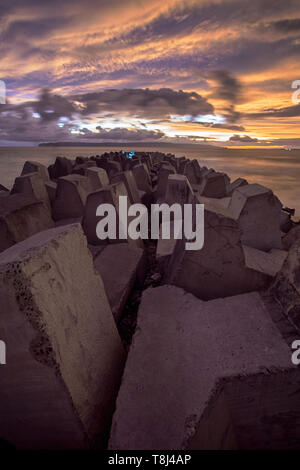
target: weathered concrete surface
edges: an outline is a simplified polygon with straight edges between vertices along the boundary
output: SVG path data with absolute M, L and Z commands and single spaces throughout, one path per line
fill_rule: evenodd
M 288 233 L 284 235 L 282 239 L 282 243 L 283 249 L 288 250 L 289 250 L 294 243 L 300 240 L 300 224 L 295 226 L 288 232 Z
M 270 276 L 271 277 L 275 277 L 282 267 L 287 257 L 288 252 L 284 250 L 273 249 L 268 252 L 261 251 L 254 248 L 243 245 L 243 251 L 245 256 L 245 260 L 246 266 L 256 271 L 258 271 Z
M 109 185 L 109 180 L 106 171 L 102 168 L 95 167 L 85 168 L 85 174 L 89 179 L 91 183 L 91 190 L 94 191 Z
M 56 195 L 57 187 L 57 183 L 53 181 L 48 181 L 45 183 L 45 187 L 47 191 L 51 206 L 54 203 Z
M 199 164 L 197 160 L 191 160 L 193 161 L 189 161 L 185 162 L 183 171 L 185 176 L 186 176 L 190 183 L 191 184 L 197 184 L 197 185 L 201 184 L 203 178 L 202 176 L 202 172 Z M 181 173 L 181 167 L 179 167 L 179 173 Z
M 36 200 L 33 195 L 19 194 L 14 194 L 7 197 L 0 198 L 0 252 L 10 247 L 16 243 L 20 242 L 40 231 L 52 228 L 54 224 L 49 212 L 42 202 Z
M 79 174 L 83 176 L 87 175 L 86 174 L 86 170 L 89 168 L 97 167 L 96 164 L 96 162 L 92 160 L 89 160 L 81 164 L 77 164 L 73 167 L 72 172 L 74 174 Z
M 151 187 L 151 182 L 149 174 L 147 167 L 143 164 L 137 164 L 139 165 L 135 165 L 132 169 L 132 173 L 135 179 L 136 183 L 138 189 L 147 193 L 151 192 L 152 188 Z
M 187 204 L 192 202 L 194 195 L 192 188 L 186 176 L 177 174 L 170 174 L 167 181 L 166 196 L 165 196 L 167 204 L 171 205 L 175 203 L 181 204 L 182 208 L 184 204 Z
M 47 210 L 51 211 L 51 206 L 49 197 L 48 192 L 45 185 L 45 179 L 42 177 L 40 172 L 33 173 L 27 173 L 20 176 L 16 178 L 12 189 L 11 194 L 21 193 L 24 194 L 32 195 L 38 200 L 43 202 Z
M 6 251 L 0 257 L 0 333 L 7 346 L 7 365 L 1 369 L 0 406 L 0 436 L 20 448 L 82 448 L 86 434 L 91 441 L 104 439 L 108 429 L 121 376 L 124 357 L 122 348 L 101 278 L 96 272 L 79 224 L 49 230 L 36 235 Z
M 114 174 L 121 172 L 122 170 L 120 163 L 116 161 L 111 161 L 101 157 L 96 159 L 96 163 L 99 168 L 101 168 L 105 169 L 109 178 L 110 182 Z
M 110 185 L 97 191 L 90 193 L 85 206 L 83 219 L 82 222 L 83 229 L 89 244 L 96 245 L 122 243 L 128 243 L 139 248 L 143 248 L 143 242 L 141 239 L 133 240 L 129 237 L 126 239 L 119 239 L 119 196 L 125 196 L 128 198 L 128 193 L 125 184 L 121 182 L 110 184 Z M 99 239 L 96 231 L 98 222 L 101 220 L 101 217 L 96 215 L 97 207 L 102 204 L 106 204 L 108 203 L 114 206 L 116 213 L 116 236 L 115 240 L 111 237 L 103 240 Z M 134 217 L 128 217 L 128 224 L 130 221 Z M 127 200 L 129 205 L 128 199 Z
M 165 226 L 168 230 L 169 223 L 161 223 L 160 228 L 159 238 L 157 242 L 156 251 L 156 260 L 160 271 L 163 275 L 168 269 L 168 265 L 174 252 L 175 252 L 177 241 L 180 236 L 182 230 L 183 224 L 183 220 L 177 220 L 175 225 L 173 220 L 170 223 L 170 238 L 163 238 L 163 230 Z
M 281 305 L 288 319 L 297 329 L 300 333 L 300 240 L 298 240 L 292 244 L 282 268 L 278 273 L 270 290 L 272 294 Z
M 156 192 L 156 200 L 163 200 L 165 197 L 167 185 L 168 178 L 170 174 L 175 174 L 175 170 L 174 167 L 168 164 L 165 163 L 160 167 L 158 175 L 158 180 Z
M 223 173 L 213 172 L 208 172 L 203 176 L 203 180 L 199 188 L 199 194 L 205 197 L 214 198 L 223 198 L 227 196 L 227 187 L 229 183 L 229 179 L 227 175 Z
M 217 213 L 220 213 L 226 215 L 230 217 L 231 215 L 228 209 L 231 201 L 231 197 L 217 198 L 210 198 L 197 195 L 198 202 L 205 205 L 205 208 L 207 208 L 207 210 L 211 210 Z
M 237 179 L 227 185 L 227 194 L 228 196 L 232 196 L 233 192 L 237 189 L 242 186 L 244 186 L 248 184 L 247 180 L 242 178 L 237 178 Z
M 66 176 L 72 173 L 72 164 L 71 160 L 70 160 L 65 157 L 57 157 L 54 164 L 49 166 L 48 169 L 49 175 L 51 179 L 57 179 L 60 177 Z
M 137 281 L 142 282 L 145 276 L 146 262 L 143 249 L 136 248 L 123 243 L 112 245 L 107 246 L 97 254 L 94 260 L 94 265 L 96 269 L 102 277 L 106 293 L 116 322 L 118 322 L 120 318 L 129 295 L 132 289 Z
M 272 321 L 258 293 L 246 294 L 225 299 L 203 302 L 177 288 L 165 286 L 145 291 L 139 308 L 137 329 L 130 349 L 113 419 L 109 448 L 118 450 L 143 449 L 151 450 L 192 448 L 201 449 L 222 448 L 299 447 L 300 430 L 299 425 L 300 416 L 299 371 L 291 365 L 290 350 Z
M 44 181 L 45 182 L 49 181 L 49 175 L 48 168 L 44 165 L 38 162 L 30 161 L 26 161 L 24 165 L 22 170 L 21 175 L 24 175 L 29 173 L 33 173 L 37 172 Z
M 53 219 L 56 220 L 71 218 L 75 218 L 83 216 L 85 204 L 89 193 L 91 192 L 91 184 L 89 179 L 85 176 L 73 174 L 58 179 L 57 189 L 55 199 L 53 203 L 52 210 Z
M 241 242 L 241 232 L 236 221 L 231 218 L 205 209 L 204 222 L 204 245 L 202 249 L 189 251 L 185 249 L 185 240 L 178 240 L 164 277 L 164 283 L 173 284 L 186 290 L 203 300 L 208 300 L 220 297 L 225 297 L 261 289 L 267 287 L 271 280 L 270 275 L 254 269 L 246 264 L 245 256 Z
M 130 202 L 130 204 L 140 203 L 141 202 L 138 188 L 134 177 L 132 171 L 128 170 L 123 172 L 115 174 L 112 178 L 112 183 L 123 182 L 127 190 L 128 195 Z
M 117 241 L 112 239 L 100 240 L 98 237 L 96 231 L 97 225 L 101 218 L 96 215 L 97 207 L 102 204 L 112 204 L 116 210 L 117 221 L 118 221 L 119 199 L 120 196 L 128 196 L 128 194 L 125 185 L 121 182 L 110 185 L 97 191 L 90 193 L 87 199 L 84 211 L 84 215 L 82 225 L 85 234 L 89 243 L 95 245 L 112 243 Z M 116 236 L 118 237 L 119 229 L 119 224 L 117 224 Z
M 281 204 L 271 190 L 260 185 L 256 184 L 249 184 L 238 188 L 233 192 L 229 209 L 234 219 L 237 220 L 242 231 L 242 243 L 255 248 L 266 251 L 275 248 L 281 249 L 280 217 L 281 209 Z

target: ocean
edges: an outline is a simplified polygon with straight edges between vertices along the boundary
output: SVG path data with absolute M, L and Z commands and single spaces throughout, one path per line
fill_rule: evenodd
M 208 147 L 179 145 L 167 147 L 154 146 L 142 147 L 137 145 L 136 150 L 141 151 L 159 151 L 167 153 L 172 153 L 179 157 L 184 155 L 190 158 L 197 158 L 201 164 L 216 170 L 226 172 L 232 180 L 238 177 L 246 178 L 249 183 L 258 183 L 272 189 L 284 205 L 296 209 L 296 215 L 300 217 L 300 149 L 288 151 L 279 149 L 231 149 Z M 10 188 L 14 181 L 15 177 L 19 175 L 26 160 L 38 161 L 48 166 L 55 161 L 56 156 L 65 156 L 73 159 L 77 156 L 85 156 L 100 155 L 105 152 L 121 150 L 122 146 L 110 147 L 102 146 L 92 147 L 0 147 L 0 183 Z M 123 146 L 127 151 L 136 149 L 133 147 Z

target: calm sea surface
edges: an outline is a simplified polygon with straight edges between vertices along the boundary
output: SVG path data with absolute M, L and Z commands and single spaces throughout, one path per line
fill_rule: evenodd
M 300 150 L 289 151 L 273 149 L 209 149 L 179 145 L 175 147 L 136 147 L 137 151 L 161 151 L 166 153 L 170 152 L 178 156 L 186 156 L 190 158 L 197 158 L 202 164 L 220 171 L 226 172 L 233 180 L 238 177 L 244 177 L 251 183 L 255 182 L 270 187 L 280 199 L 283 204 L 296 209 L 296 214 L 300 217 Z M 19 175 L 26 160 L 38 161 L 46 165 L 53 163 L 58 155 L 65 156 L 73 159 L 77 156 L 90 156 L 100 154 L 106 151 L 120 150 L 122 147 L 98 147 L 0 147 L 0 183 L 10 188 L 15 178 Z M 126 150 L 135 150 L 133 148 L 126 147 Z

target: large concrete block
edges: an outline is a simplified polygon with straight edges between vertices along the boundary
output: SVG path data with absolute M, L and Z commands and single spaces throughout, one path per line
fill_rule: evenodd
M 166 193 L 168 177 L 172 174 L 175 174 L 175 170 L 174 167 L 168 164 L 164 164 L 160 167 L 158 175 L 158 180 L 156 192 L 156 199 L 159 200 L 164 200 Z
M 130 203 L 127 190 L 124 183 L 120 181 L 120 182 L 112 184 L 102 189 L 89 194 L 85 207 L 83 220 L 82 223 L 83 229 L 89 244 L 95 245 L 99 245 L 111 243 L 128 243 L 134 247 L 143 248 L 143 240 L 140 239 L 134 240 L 129 237 L 123 239 L 119 237 L 119 219 L 120 215 L 119 206 L 119 196 L 127 196 L 128 207 Z M 116 218 L 116 238 L 109 237 L 104 240 L 99 239 L 96 232 L 98 222 L 101 220 L 101 216 L 96 216 L 97 209 L 100 204 L 110 204 L 115 208 Z M 127 217 L 127 226 L 133 218 L 134 217 Z M 128 230 L 126 226 L 124 230 Z
M 80 225 L 72 225 L 42 232 L 6 251 L 0 257 L 0 337 L 5 341 L 7 349 L 7 365 L 1 368 L 0 409 L 0 436 L 20 449 L 77 449 L 86 446 L 86 436 L 89 441 L 101 443 L 106 437 L 122 372 L 124 354 L 101 278 L 95 271 Z
M 110 185 L 97 191 L 90 193 L 86 202 L 82 224 L 84 232 L 87 238 L 89 244 L 96 245 L 111 243 L 116 243 L 119 231 L 119 226 L 118 222 L 119 218 L 119 196 L 128 196 L 128 194 L 125 185 L 121 182 Z M 97 225 L 101 218 L 102 217 L 96 215 L 97 209 L 100 204 L 110 204 L 115 207 L 116 215 L 116 240 L 108 239 L 102 240 L 98 238 L 96 231 Z
M 120 173 L 115 174 L 112 178 L 112 183 L 123 182 L 127 190 L 128 195 L 130 202 L 130 204 L 141 203 L 140 199 L 139 192 L 134 175 L 133 175 L 132 171 L 128 170 Z
M 167 204 L 171 205 L 175 203 L 179 204 L 183 207 L 184 205 L 192 202 L 194 195 L 192 188 L 186 176 L 177 174 L 169 174 L 167 182 L 166 194 L 165 198 Z
M 147 167 L 143 164 L 138 164 L 132 168 L 132 173 L 135 179 L 138 189 L 147 193 L 151 192 L 152 189 L 151 184 L 149 173 Z
M 30 161 L 26 161 L 23 167 L 21 175 L 24 175 L 30 173 L 36 173 L 36 171 L 45 182 L 49 181 L 49 175 L 48 168 L 44 165 L 38 162 Z
M 169 223 L 167 222 L 161 222 L 160 229 L 159 238 L 157 242 L 156 251 L 156 261 L 159 269 L 162 275 L 168 271 L 168 265 L 175 251 L 178 238 L 180 238 L 183 225 L 183 220 L 177 220 L 175 225 L 174 220 Z M 167 231 L 170 226 L 170 238 L 163 238 L 163 232 L 165 224 Z
M 271 190 L 260 185 L 256 184 L 249 184 L 240 187 L 233 192 L 229 208 L 233 218 L 238 221 L 239 226 L 242 231 L 242 243 L 255 248 L 266 251 L 275 248 L 281 249 L 280 215 L 281 211 L 281 203 Z
M 145 276 L 146 261 L 143 249 L 136 248 L 123 243 L 108 245 L 95 257 L 94 262 L 95 267 L 102 277 L 106 293 L 116 322 L 119 321 L 128 298 L 136 282 L 142 283 Z
M 49 175 L 51 179 L 57 179 L 60 177 L 66 176 L 72 173 L 72 161 L 68 159 L 65 157 L 57 157 L 54 164 L 49 166 L 48 169 Z
M 57 185 L 57 183 L 49 180 L 50 181 L 45 182 L 45 186 L 47 191 L 51 206 L 54 202 L 56 197 Z
M 241 241 L 241 232 L 236 221 L 231 218 L 205 209 L 204 222 L 204 245 L 201 250 L 185 250 L 185 240 L 178 240 L 164 277 L 164 282 L 178 286 L 193 294 L 203 300 L 208 300 L 220 297 L 226 297 L 265 288 L 269 285 L 272 279 L 269 266 L 269 258 L 261 260 L 260 270 L 256 263 L 248 264 L 249 259 L 252 259 L 252 255 L 246 258 Z
M 246 180 L 242 178 L 237 178 L 237 179 L 233 181 L 234 182 L 228 184 L 227 189 L 227 196 L 231 197 L 234 191 L 242 186 L 244 186 L 248 184 L 247 180 Z
M 47 210 L 51 211 L 51 206 L 49 197 L 48 192 L 45 185 L 45 180 L 40 173 L 36 172 L 34 173 L 27 173 L 20 176 L 16 178 L 12 189 L 10 194 L 20 193 L 25 194 L 32 195 L 38 200 L 43 202 Z
M 202 176 L 202 172 L 198 161 L 197 160 L 187 161 L 184 167 L 184 172 L 183 172 L 186 176 L 191 184 L 199 184 L 201 183 L 203 178 Z
M 288 255 L 281 269 L 278 273 L 270 289 L 272 294 L 281 305 L 287 317 L 294 327 L 300 332 L 300 239 L 294 242 L 288 252 Z
M 90 179 L 92 192 L 93 191 L 95 191 L 109 185 L 109 181 L 108 176 L 106 172 L 103 168 L 94 167 L 90 167 L 85 169 L 85 175 Z
M 72 172 L 74 174 L 79 174 L 83 176 L 87 175 L 86 174 L 86 170 L 89 168 L 97 167 L 96 164 L 96 162 L 92 160 L 88 161 L 87 161 L 81 164 L 77 164 L 73 167 Z
M 227 175 L 223 173 L 213 172 L 208 172 L 203 176 L 203 180 L 199 188 L 199 194 L 205 197 L 216 198 L 223 198 L 227 196 L 227 186 L 229 182 L 229 179 Z
M 54 220 L 57 220 L 71 218 L 75 218 L 83 216 L 85 204 L 89 193 L 91 192 L 91 184 L 89 179 L 85 176 L 74 174 L 58 178 L 58 181 L 55 199 L 52 208 L 52 213 Z
M 110 181 L 113 176 L 114 175 L 122 171 L 122 168 L 119 162 L 109 160 L 104 158 L 101 158 L 96 160 L 97 166 L 106 170 L 108 176 Z
M 36 200 L 33 195 L 19 194 L 14 194 L 7 197 L 0 198 L 0 252 L 10 247 L 16 243 L 22 241 L 38 232 L 54 227 L 54 223 L 50 215 L 50 212 L 47 210 L 42 202 Z
M 139 309 L 137 327 L 129 353 L 113 419 L 109 448 L 116 450 L 246 449 L 299 448 L 300 428 L 299 423 L 300 419 L 299 370 L 291 364 L 291 352 L 272 320 L 258 292 L 229 298 L 203 302 L 180 289 L 168 286 L 145 290 Z

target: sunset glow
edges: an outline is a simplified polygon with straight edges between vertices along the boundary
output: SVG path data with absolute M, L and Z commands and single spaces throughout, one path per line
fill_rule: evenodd
M 53 1 L 42 4 L 36 0 L 24 2 L 3 0 L 0 7 L 1 53 L 1 78 L 6 84 L 6 103 L 0 107 L 0 140 L 3 145 L 75 140 L 99 142 L 122 141 L 169 142 L 202 142 L 231 147 L 300 147 L 299 126 L 300 104 L 292 104 L 292 82 L 300 78 L 300 0 L 275 1 L 271 0 L 205 0 L 191 1 L 121 0 Z

